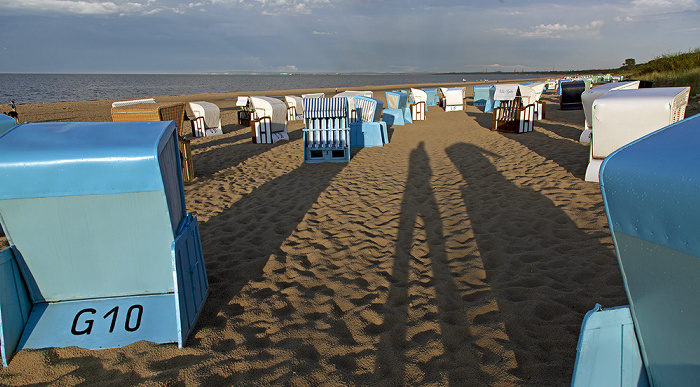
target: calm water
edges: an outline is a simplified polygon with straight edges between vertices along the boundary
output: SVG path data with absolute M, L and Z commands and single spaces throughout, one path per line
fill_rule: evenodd
M 483 74 L 391 74 L 369 75 L 151 75 L 97 74 L 0 74 L 0 104 L 7 104 L 12 99 L 18 104 L 71 101 L 118 99 L 133 99 L 147 97 L 205 93 L 216 93 L 314 88 L 353 87 L 392 85 L 397 84 L 446 83 L 466 81 L 524 79 L 532 76 L 524 73 L 485 73 Z

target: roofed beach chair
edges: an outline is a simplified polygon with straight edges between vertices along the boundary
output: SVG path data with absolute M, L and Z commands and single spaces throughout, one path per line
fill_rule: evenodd
M 356 109 L 355 106 L 355 101 L 354 96 L 361 96 L 372 97 L 372 92 L 356 91 L 345 91 L 335 95 L 334 97 L 342 97 L 347 98 L 348 102 L 348 106 L 350 119 L 350 123 L 355 122 L 358 120 Z
M 486 110 L 487 106 L 489 102 L 493 101 L 493 95 L 495 91 L 495 86 L 491 85 L 475 85 L 473 88 L 473 103 L 475 107 L 482 107 Z
M 581 95 L 586 89 L 585 83 L 582 81 L 571 81 L 567 82 L 562 82 L 560 85 L 560 110 L 573 110 L 582 109 Z
M 540 101 L 541 96 L 544 92 L 545 84 L 544 82 L 533 82 L 525 84 L 520 84 L 518 90 L 521 100 L 522 106 L 534 105 L 534 113 L 535 115 L 534 120 L 538 120 L 545 119 L 546 105 L 543 101 Z
M 252 143 L 262 143 L 273 144 L 281 140 L 289 140 L 287 129 L 287 107 L 286 103 L 276 98 L 261 96 L 254 96 L 249 98 L 252 110 L 250 124 L 252 135 Z
M 688 101 L 690 87 L 669 87 L 662 88 L 628 89 L 612 90 L 602 96 L 595 99 L 592 105 L 592 131 L 588 165 L 585 176 L 586 181 L 597 182 L 600 166 L 604 159 L 614 151 L 631 142 L 656 130 L 683 119 Z
M 309 163 L 328 162 L 350 162 L 350 134 L 347 98 L 343 97 L 331 98 L 303 98 L 304 113 L 303 146 L 304 156 L 303 161 Z
M 182 347 L 193 328 L 208 294 L 209 287 L 203 257 L 197 218 L 186 210 L 178 146 L 177 128 L 173 121 L 145 122 L 41 123 L 22 124 L 0 136 L 0 220 L 10 246 L 0 252 L 0 335 L 0 347 L 3 365 L 7 366 L 14 353 L 23 349 L 77 347 L 92 349 L 119 347 L 145 340 L 157 343 L 176 343 Z
M 536 114 L 535 105 L 531 104 L 524 106 L 519 91 L 519 85 L 515 84 L 504 84 L 502 85 L 496 85 L 496 89 L 494 94 L 494 98 L 500 105 L 493 110 L 492 130 L 506 131 L 508 132 L 521 133 L 533 131 Z
M 411 112 L 408 106 L 408 94 L 400 91 L 392 91 L 390 92 L 386 92 L 387 107 L 383 112 L 383 119 L 389 126 L 404 125 L 412 122 Z
M 635 89 L 639 88 L 640 81 L 632 81 L 628 82 L 617 82 L 604 84 L 590 89 L 583 92 L 581 96 L 585 119 L 585 128 L 580 137 L 579 142 L 590 143 L 592 128 L 592 106 L 595 99 L 605 94 L 611 90 L 628 89 Z
M 296 96 L 285 96 L 285 101 L 287 105 L 287 120 L 290 121 L 299 120 L 303 119 L 303 110 L 302 97 Z
M 464 110 L 465 87 L 454 87 L 452 88 L 439 88 L 440 103 L 442 108 L 446 111 L 460 111 Z
M 138 104 L 145 103 L 156 103 L 155 99 L 153 98 L 147 98 L 143 99 L 132 100 L 122 101 L 116 101 L 112 103 L 112 108 L 123 106 Z
M 424 88 L 426 89 L 422 89 L 426 94 L 427 95 L 426 106 L 437 106 L 439 103 L 438 93 L 436 88 Z
M 350 140 L 353 147 L 367 147 L 382 146 L 389 142 L 386 122 L 382 121 L 383 102 L 377 99 L 360 96 L 356 96 L 354 102 L 357 112 L 357 121 L 350 124 Z
M 244 126 L 250 126 L 250 121 L 252 110 L 250 102 L 249 97 L 245 96 L 239 96 L 237 99 L 236 106 L 240 108 L 237 114 L 238 120 L 238 124 Z
M 192 132 L 194 137 L 200 137 L 220 135 L 223 135 L 219 107 L 215 104 L 203 101 L 189 102 L 190 109 L 193 113 L 194 117 L 192 120 Z
M 409 105 L 409 109 L 411 113 L 411 117 L 413 121 L 420 120 L 425 120 L 427 108 L 426 104 L 427 100 L 427 93 L 420 89 L 412 88 L 408 90 L 409 97 L 408 100 Z
M 584 317 L 579 338 L 572 382 L 573 386 L 693 386 L 700 380 L 700 336 L 698 330 L 700 303 L 697 296 L 700 291 L 700 241 L 697 237 L 700 226 L 700 205 L 697 198 L 700 187 L 700 170 L 697 166 L 700 140 L 700 114 L 665 127 L 618 149 L 606 158 L 600 169 L 600 184 L 609 225 L 629 305 L 605 309 L 597 305 Z

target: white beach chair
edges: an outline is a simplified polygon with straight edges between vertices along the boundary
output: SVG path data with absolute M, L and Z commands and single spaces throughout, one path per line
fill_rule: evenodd
M 350 134 L 347 98 L 343 97 L 336 98 L 303 98 L 305 128 L 303 130 L 303 140 L 304 162 L 310 163 L 327 162 L 348 162 L 350 158 Z
M 194 137 L 200 137 L 222 135 L 222 126 L 220 116 L 220 110 L 217 105 L 209 102 L 201 101 L 189 102 L 190 108 L 194 115 L 194 119 L 192 119 L 192 133 Z
M 583 92 L 581 96 L 585 119 L 585 127 L 583 132 L 580 137 L 579 141 L 585 143 L 590 143 L 591 139 L 592 125 L 592 106 L 595 99 L 605 94 L 611 90 L 630 89 L 639 89 L 640 81 L 630 81 L 628 82 L 621 82 L 609 83 L 589 89 Z
M 592 105 L 592 132 L 588 166 L 586 170 L 585 181 L 599 182 L 599 169 L 604 159 L 614 151 L 629 143 L 646 135 L 684 118 L 685 112 L 689 97 L 690 87 L 668 87 L 666 88 L 653 88 L 612 90 L 602 96 L 595 99 Z
M 361 91 L 345 91 L 335 95 L 334 97 L 343 97 L 347 99 L 349 112 L 350 123 L 356 122 L 358 120 L 355 105 L 355 101 L 354 96 L 367 96 L 367 92 Z M 369 92 L 370 96 L 371 98 L 371 92 Z
M 411 114 L 412 120 L 426 120 L 426 113 L 427 109 L 426 105 L 428 97 L 426 92 L 420 89 L 412 88 L 409 91 L 409 97 L 408 101 Z
M 153 98 L 147 98 L 145 99 L 130 100 L 124 101 L 117 101 L 112 103 L 112 108 L 123 106 L 146 103 L 156 103 L 155 99 Z
M 287 129 L 287 107 L 286 103 L 276 98 L 261 96 L 251 96 L 250 101 L 252 111 L 250 123 L 253 143 L 275 143 L 281 140 L 289 140 Z
M 451 88 L 439 88 L 441 107 L 446 111 L 460 111 L 464 110 L 464 103 L 465 87 L 455 87 Z
M 303 119 L 303 110 L 302 97 L 291 95 L 293 96 L 285 96 L 285 101 L 287 105 L 287 120 L 290 121 L 299 120 Z

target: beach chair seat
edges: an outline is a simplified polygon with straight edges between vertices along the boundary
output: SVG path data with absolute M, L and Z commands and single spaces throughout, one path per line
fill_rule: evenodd
M 353 147 L 367 147 L 382 146 L 389 142 L 386 122 L 381 121 L 382 115 L 383 102 L 377 99 L 360 96 L 356 96 L 354 104 L 356 108 L 358 120 L 350 124 L 350 140 Z
M 144 340 L 159 343 L 176 343 L 183 346 L 199 315 L 209 290 L 196 216 L 187 213 L 180 162 L 176 124 L 172 121 L 146 122 L 42 123 L 21 124 L 0 137 L 0 172 L 4 182 L 0 187 L 0 221 L 11 246 L 0 253 L 0 335 L 0 348 L 3 364 L 7 365 L 13 354 L 22 349 L 73 346 L 90 349 L 120 347 Z
M 696 115 L 662 128 L 617 149 L 604 160 L 600 169 L 600 185 L 608 222 L 629 303 L 629 311 L 644 368 L 650 386 L 695 386 L 700 378 L 700 337 L 697 333 L 697 323 L 700 318 L 700 303 L 697 298 L 700 287 L 697 279 L 700 274 L 700 240 L 696 237 L 700 226 L 700 207 L 696 196 L 700 188 L 700 171 L 697 167 L 700 138 L 700 115 Z M 608 345 L 607 340 L 593 336 L 589 342 L 579 340 L 579 347 L 597 348 Z M 626 375 L 619 373 L 610 375 L 606 382 L 588 384 L 584 381 L 579 385 L 617 385 Z M 598 369 L 586 368 L 588 363 L 576 362 L 574 375 L 596 374 Z M 637 93 L 647 89 L 613 91 L 617 93 Z M 608 94 L 598 99 L 607 98 Z
M 631 142 L 663 127 L 683 119 L 688 102 L 690 87 L 668 87 L 660 88 L 626 89 L 612 90 L 593 100 L 591 111 L 592 115 L 591 141 L 589 155 L 589 162 L 586 170 L 585 181 L 598 182 L 600 167 L 604 159 L 614 151 Z
M 253 143 L 264 143 L 273 144 L 281 140 L 289 140 L 287 129 L 287 103 L 275 98 L 260 96 L 250 97 L 250 104 L 252 110 L 250 124 Z
M 409 91 L 409 100 L 408 100 L 411 117 L 413 121 L 426 119 L 427 104 L 427 93 L 420 89 L 412 88 Z
M 304 156 L 303 161 L 308 163 L 329 162 L 350 162 L 350 134 L 347 98 L 343 97 L 322 98 L 303 98 L 304 119 L 305 125 L 303 131 L 303 146 Z
M 302 120 L 303 118 L 303 110 L 302 97 L 293 95 L 291 96 L 285 96 L 285 101 L 287 105 L 287 121 Z
M 223 135 L 219 107 L 215 104 L 203 101 L 189 102 L 190 109 L 193 113 L 194 117 L 192 120 L 192 133 L 194 137 L 201 137 L 219 135 Z
M 147 102 L 123 101 L 129 103 L 121 103 L 111 108 L 111 117 L 114 122 L 137 121 L 174 121 L 177 127 L 181 161 L 183 182 L 188 182 L 194 179 L 194 172 L 190 139 L 186 137 L 184 125 L 185 111 L 185 104 L 180 102 L 173 102 L 157 103 L 148 98 Z
M 408 106 L 408 94 L 400 91 L 392 91 L 390 92 L 386 92 L 387 108 L 383 110 L 382 114 L 384 120 L 388 126 L 401 126 L 412 122 L 411 112 Z

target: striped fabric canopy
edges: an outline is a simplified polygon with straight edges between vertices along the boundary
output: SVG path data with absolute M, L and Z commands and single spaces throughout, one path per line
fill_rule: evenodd
M 355 96 L 355 104 L 358 115 L 359 120 L 363 122 L 377 122 L 381 121 L 381 115 L 383 107 L 383 102 L 377 99 L 359 96 Z
M 348 105 L 347 98 L 343 97 L 334 97 L 330 98 L 303 98 L 304 118 L 319 118 L 348 117 Z

